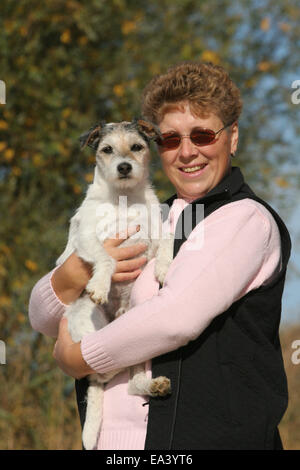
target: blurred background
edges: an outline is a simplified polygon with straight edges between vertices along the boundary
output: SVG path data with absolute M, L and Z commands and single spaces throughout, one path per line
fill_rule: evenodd
M 299 316 L 300 298 L 300 212 L 299 203 L 300 185 L 299 160 L 300 138 L 300 84 L 293 83 L 300 78 L 300 9 L 298 0 L 245 0 L 238 2 L 231 0 L 94 0 L 87 2 L 72 0 L 2 0 L 0 7 L 0 79 L 6 84 L 6 101 L 0 107 L 0 337 L 6 346 L 6 364 L 0 364 L 0 449 L 81 449 L 80 427 L 75 403 L 74 382 L 58 369 L 52 355 L 54 340 L 33 332 L 28 320 L 28 301 L 33 285 L 53 267 L 67 240 L 69 218 L 80 204 L 93 177 L 94 157 L 90 148 L 79 152 L 78 136 L 99 120 L 113 121 L 128 120 L 140 115 L 140 98 L 143 88 L 154 75 L 165 71 L 169 65 L 185 60 L 208 61 L 224 66 L 241 90 L 245 106 L 240 121 L 240 142 L 234 164 L 240 166 L 253 190 L 277 210 L 290 230 L 293 246 L 283 301 L 281 339 L 289 386 L 289 407 L 279 427 L 285 449 L 300 449 L 300 365 L 292 345 L 300 336 Z M 174 192 L 164 177 L 156 153 L 153 148 L 152 177 L 161 202 Z

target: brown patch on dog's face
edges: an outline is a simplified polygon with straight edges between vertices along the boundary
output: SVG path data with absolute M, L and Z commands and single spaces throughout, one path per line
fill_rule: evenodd
M 145 140 L 136 133 L 134 132 L 131 133 L 125 132 L 120 136 L 120 144 L 119 149 L 122 155 L 126 155 L 130 158 L 140 163 L 146 158 L 150 157 L 149 147 Z

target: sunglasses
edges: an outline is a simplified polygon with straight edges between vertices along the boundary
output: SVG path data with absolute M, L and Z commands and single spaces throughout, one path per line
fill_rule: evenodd
M 156 139 L 156 143 L 165 150 L 176 149 L 180 144 L 183 137 L 189 137 L 193 144 L 197 146 L 203 146 L 214 143 L 218 134 L 226 128 L 230 126 L 235 121 L 233 121 L 222 128 L 216 132 L 210 129 L 198 127 L 193 129 L 190 135 L 182 135 L 176 132 L 170 132 L 164 133 Z

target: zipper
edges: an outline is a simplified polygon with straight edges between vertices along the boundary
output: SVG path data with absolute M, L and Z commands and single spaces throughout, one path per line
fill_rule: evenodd
M 178 378 L 178 382 L 175 400 L 174 411 L 172 424 L 170 436 L 169 446 L 168 450 L 171 450 L 172 448 L 173 441 L 174 437 L 175 426 L 177 411 L 179 397 L 180 385 L 181 374 L 182 358 L 182 351 L 180 348 L 180 356 L 178 360 L 178 370 L 177 374 Z

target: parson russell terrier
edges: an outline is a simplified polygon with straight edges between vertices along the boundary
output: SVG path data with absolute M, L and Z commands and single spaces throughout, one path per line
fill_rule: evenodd
M 139 242 L 147 244 L 147 250 L 142 254 L 149 260 L 156 256 L 155 275 L 158 281 L 162 284 L 172 258 L 173 246 L 173 236 L 162 236 L 162 222 L 159 202 L 149 181 L 150 140 L 159 137 L 159 131 L 153 124 L 141 119 L 130 122 L 98 124 L 80 137 L 81 147 L 89 146 L 96 151 L 96 163 L 93 183 L 89 186 L 84 200 L 71 219 L 68 240 L 65 250 L 55 263 L 60 266 L 74 251 L 82 259 L 93 266 L 93 274 L 81 296 L 66 309 L 65 315 L 68 319 L 68 328 L 74 342 L 79 342 L 83 336 L 100 329 L 129 309 L 130 293 L 134 281 L 130 281 L 111 283 L 111 278 L 115 270 L 116 262 L 104 249 L 103 242 L 107 237 L 114 237 L 117 233 L 129 231 L 133 234 L 122 243 L 124 247 Z M 104 384 L 120 371 L 120 369 L 110 373 L 90 375 L 87 396 L 87 409 L 82 438 L 85 449 L 92 449 L 96 446 L 101 424 Z M 131 366 L 128 393 L 141 395 L 162 396 L 171 393 L 170 380 L 162 376 L 152 379 L 146 377 L 144 365 Z M 140 225 L 139 232 L 132 228 Z

